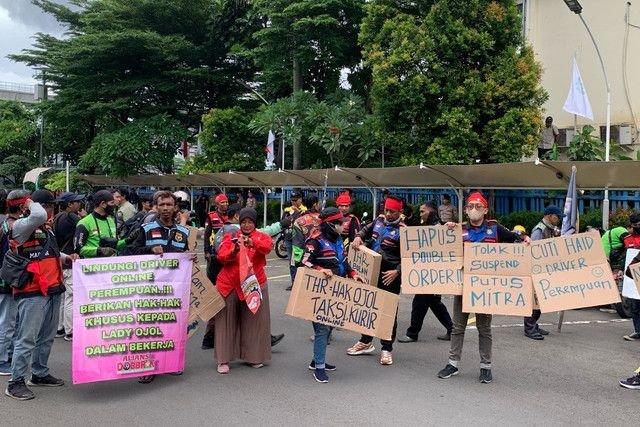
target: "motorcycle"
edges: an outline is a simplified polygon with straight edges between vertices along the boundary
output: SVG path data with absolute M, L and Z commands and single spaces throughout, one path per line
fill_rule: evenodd
M 285 241 L 285 235 L 284 231 L 281 231 L 277 236 L 275 243 L 275 252 L 278 257 L 282 259 L 287 259 L 288 257 Z

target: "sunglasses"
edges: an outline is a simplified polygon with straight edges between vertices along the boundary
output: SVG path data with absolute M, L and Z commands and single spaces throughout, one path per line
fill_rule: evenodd
M 482 204 L 478 204 L 480 203 L 476 204 L 469 204 L 465 206 L 465 208 L 470 210 L 475 209 L 479 210 L 484 208 L 486 207 Z

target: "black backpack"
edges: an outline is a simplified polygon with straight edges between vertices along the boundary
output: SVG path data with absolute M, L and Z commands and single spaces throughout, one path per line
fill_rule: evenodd
M 135 214 L 135 215 L 123 223 L 118 232 L 119 239 L 125 239 L 135 230 L 141 227 L 144 223 L 145 219 L 149 213 L 142 211 Z

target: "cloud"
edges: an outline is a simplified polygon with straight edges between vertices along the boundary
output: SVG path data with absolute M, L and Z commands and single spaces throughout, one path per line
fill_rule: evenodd
M 50 15 L 45 13 L 38 7 L 32 4 L 30 0 L 0 0 L 0 8 L 5 9 L 8 13 L 11 20 L 24 25 L 29 28 L 34 32 L 44 32 L 58 34 L 63 30 L 59 23 Z M 69 6 L 69 2 L 64 0 L 59 0 L 55 2 Z

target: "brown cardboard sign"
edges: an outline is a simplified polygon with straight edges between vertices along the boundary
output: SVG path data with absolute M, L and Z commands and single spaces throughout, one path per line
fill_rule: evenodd
M 638 293 L 640 293 L 640 263 L 636 263 L 634 264 L 630 264 L 629 267 L 633 280 L 638 290 Z
M 463 249 L 462 228 L 459 224 L 454 227 L 436 226 L 402 227 L 400 235 L 402 283 L 401 290 L 403 294 L 431 294 L 458 295 L 462 294 L 463 276 L 462 270 L 463 264 Z
M 201 323 L 202 323 L 202 320 L 200 320 L 198 315 L 192 310 L 190 310 L 188 321 L 187 334 L 187 338 L 191 338 L 199 328 Z
M 212 282 L 208 278 L 205 271 L 203 271 L 197 262 L 193 262 L 192 279 L 190 293 L 190 320 L 193 313 L 197 314 L 200 318 L 206 322 L 214 316 L 225 307 L 225 301 Z M 189 227 L 189 244 L 190 252 L 194 252 L 196 246 L 195 242 L 197 237 L 198 228 Z
M 328 278 L 321 272 L 301 266 L 296 273 L 296 277 L 286 310 L 286 314 L 295 317 L 345 329 L 358 333 L 374 336 L 387 340 L 391 339 L 395 317 L 400 296 L 391 293 L 351 279 L 335 276 Z
M 531 242 L 532 271 L 533 283 L 540 307 L 543 313 L 609 304 L 620 302 L 619 290 L 615 282 L 605 255 L 600 236 L 596 230 L 588 233 L 583 233 Z
M 465 243 L 464 267 L 463 312 L 505 315 L 531 316 L 533 308 L 533 293 L 531 276 L 531 264 L 530 251 L 527 245 L 516 243 Z
M 382 256 L 376 252 L 362 245 L 361 244 L 357 250 L 350 246 L 348 253 L 348 262 L 352 269 L 365 279 L 367 284 L 376 287 L 378 282 L 382 260 Z

